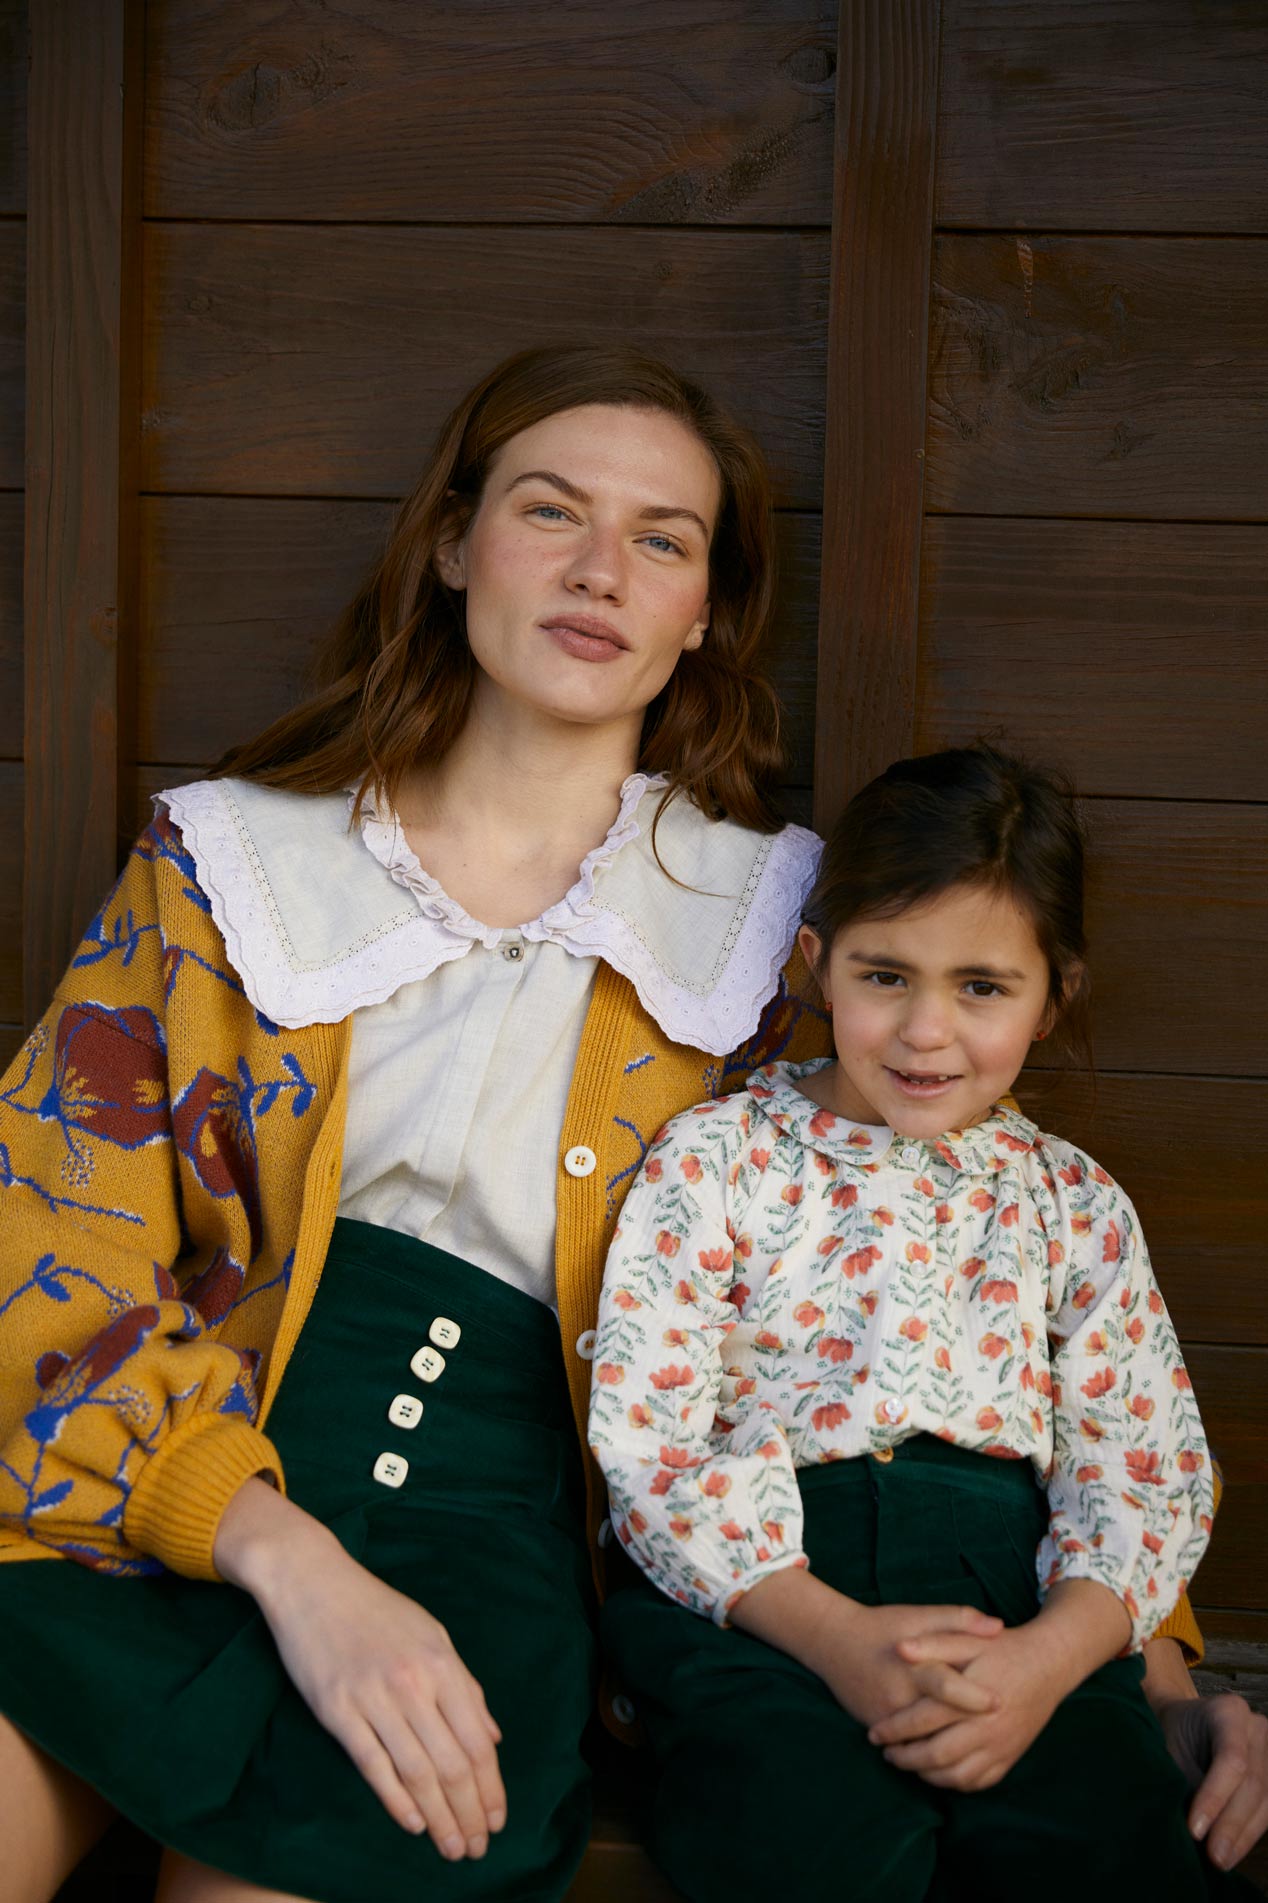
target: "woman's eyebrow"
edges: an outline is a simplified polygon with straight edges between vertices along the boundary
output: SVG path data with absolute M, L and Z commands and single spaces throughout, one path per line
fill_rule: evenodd
M 558 473 L 547 470 L 532 470 L 520 474 L 512 480 L 507 489 L 508 494 L 520 485 L 536 481 L 545 483 L 580 505 L 589 505 L 592 500 L 592 496 Z M 709 537 L 708 527 L 698 513 L 684 506 L 648 505 L 639 511 L 639 520 L 662 521 L 674 519 L 687 520 L 696 524 L 707 541 Z

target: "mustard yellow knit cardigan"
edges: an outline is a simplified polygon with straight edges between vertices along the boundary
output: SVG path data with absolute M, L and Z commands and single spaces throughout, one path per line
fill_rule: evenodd
M 337 1212 L 351 1021 L 283 1031 L 252 1007 L 232 966 L 178 830 L 160 815 L 134 847 L 119 882 L 85 935 L 50 1008 L 0 1082 L 0 1559 L 72 1557 L 109 1572 L 138 1573 L 162 1567 L 213 1579 L 212 1544 L 223 1507 L 249 1475 L 285 1476 L 264 1427 L 313 1297 Z M 801 960 L 793 957 L 751 1043 L 725 1060 L 668 1041 L 622 977 L 600 963 L 571 1088 L 559 1153 L 585 1143 L 599 1161 L 589 1177 L 558 1176 L 557 1297 L 574 1409 L 583 1445 L 591 1365 L 573 1346 L 594 1323 L 605 1253 L 621 1202 L 651 1136 L 677 1110 L 737 1086 L 758 1062 L 816 1056 L 830 1048 L 827 1022 Z M 1195 1650 L 1201 1643 L 1186 1600 L 1165 1629 Z M 593 1540 L 603 1511 L 600 1484 L 590 1468 L 589 1529 Z

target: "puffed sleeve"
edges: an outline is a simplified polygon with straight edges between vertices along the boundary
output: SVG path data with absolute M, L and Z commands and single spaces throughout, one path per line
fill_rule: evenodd
M 119 882 L 74 957 L 50 1008 L 0 1080 L 0 1525 L 11 1548 L 26 1540 L 108 1571 L 151 1571 L 156 1561 L 195 1576 L 214 1577 L 211 1549 L 222 1509 L 246 1477 L 263 1472 L 281 1484 L 280 1466 L 270 1443 L 255 1427 L 257 1404 L 250 1360 L 220 1342 L 183 1297 L 172 1268 L 186 1244 L 169 1091 L 164 939 L 155 874 L 171 836 L 158 821 L 135 846 Z
M 685 1113 L 671 1122 L 654 1143 L 626 1200 L 607 1261 L 593 1367 L 589 1439 L 608 1482 L 613 1525 L 639 1565 L 665 1593 L 722 1625 L 737 1598 L 775 1570 L 804 1565 L 800 1495 L 782 1421 L 768 1402 L 758 1402 L 752 1383 L 727 1374 L 726 1346 L 746 1294 L 736 1275 L 730 1207 L 751 1173 L 745 1159 L 751 1112 L 732 1101 Z
M 1049 1222 L 1048 1251 L 1053 1268 L 1049 1331 L 1055 1436 L 1054 1470 L 1049 1484 L 1050 1528 L 1038 1559 L 1048 1585 L 1066 1578 L 1092 1578 L 1112 1589 L 1132 1618 L 1132 1649 L 1146 1641 L 1175 1606 L 1206 1548 L 1213 1511 L 1211 1463 L 1190 1379 L 1168 1313 L 1152 1273 L 1139 1220 L 1129 1200 L 1106 1173 L 1071 1145 L 1052 1146 L 1055 1222 Z

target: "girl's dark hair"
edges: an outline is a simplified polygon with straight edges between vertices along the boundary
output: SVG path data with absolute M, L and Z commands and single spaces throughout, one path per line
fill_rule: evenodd
M 802 917 L 820 939 L 825 960 L 838 933 L 855 920 L 892 917 L 959 884 L 981 885 L 1008 895 L 1030 915 L 1050 973 L 1049 1002 L 1056 1009 L 1063 1042 L 1090 1063 L 1089 996 L 1084 928 L 1084 839 L 1071 788 L 1055 775 L 984 743 L 896 762 L 854 796 L 831 835 Z
M 316 660 L 314 696 L 220 759 L 211 771 L 313 794 L 357 786 L 356 814 L 373 787 L 392 802 L 405 775 L 421 760 L 442 760 L 466 721 L 477 668 L 466 639 L 464 596 L 446 586 L 433 562 L 439 544 L 466 533 L 496 454 L 517 434 L 561 411 L 596 404 L 667 414 L 690 429 L 712 456 L 722 482 L 720 507 L 709 556 L 711 615 L 705 644 L 681 656 L 669 680 L 645 713 L 638 768 L 667 774 L 670 794 L 685 794 L 710 816 L 724 815 L 766 833 L 783 827 L 773 794 L 781 764 L 778 700 L 762 666 L 776 598 L 770 478 L 757 442 L 707 392 L 660 361 L 626 345 L 551 346 L 522 352 L 497 366 L 461 400 L 444 424 L 419 482 L 402 504 L 383 555 L 345 612 Z

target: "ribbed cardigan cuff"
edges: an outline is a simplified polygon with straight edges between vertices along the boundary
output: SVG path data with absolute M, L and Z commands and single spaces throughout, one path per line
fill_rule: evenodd
M 213 1561 L 214 1542 L 223 1512 L 244 1481 L 256 1475 L 267 1476 L 284 1492 L 281 1462 L 269 1439 L 239 1415 L 195 1414 L 172 1431 L 147 1463 L 133 1489 L 124 1513 L 124 1537 L 132 1547 L 156 1558 L 174 1572 L 193 1578 L 218 1580 Z
M 1173 1611 L 1155 1629 L 1150 1638 L 1172 1638 L 1182 1646 L 1188 1664 L 1193 1665 L 1200 1662 L 1204 1654 L 1204 1642 L 1187 1594 L 1181 1597 Z

